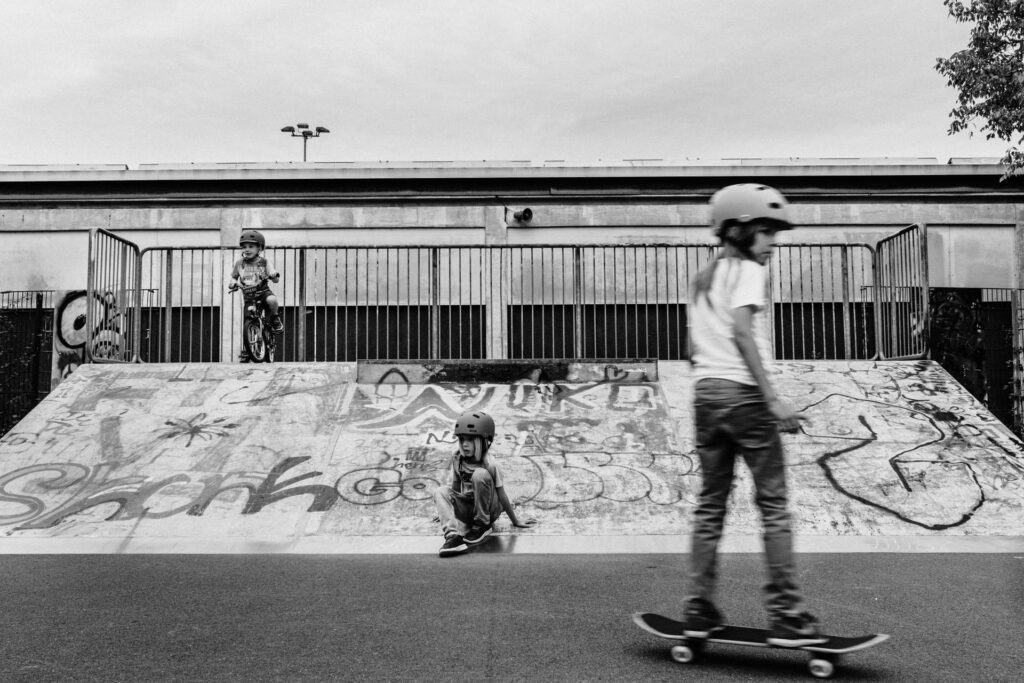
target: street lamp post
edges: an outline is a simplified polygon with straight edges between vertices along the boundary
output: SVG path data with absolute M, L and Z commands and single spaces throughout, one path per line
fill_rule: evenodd
M 320 126 L 316 126 L 314 130 L 309 130 L 309 124 L 305 123 L 299 123 L 294 126 L 287 126 L 282 128 L 280 132 L 289 133 L 293 137 L 301 137 L 303 140 L 303 162 L 307 161 L 307 143 L 310 138 L 318 137 L 322 134 L 331 132 L 327 128 Z

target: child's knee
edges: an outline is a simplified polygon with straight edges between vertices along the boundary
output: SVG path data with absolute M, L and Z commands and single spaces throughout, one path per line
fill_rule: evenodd
M 491 483 L 493 479 L 489 471 L 483 468 L 479 468 L 473 472 L 472 477 L 473 483 L 478 483 L 482 484 L 487 483 Z
M 271 308 L 276 308 L 278 305 L 278 301 L 275 295 L 266 295 L 265 301 L 266 305 Z

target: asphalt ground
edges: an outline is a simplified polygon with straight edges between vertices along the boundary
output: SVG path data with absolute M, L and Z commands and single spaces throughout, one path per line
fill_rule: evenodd
M 307 680 L 442 681 L 452 680 L 595 681 L 762 681 L 813 680 L 806 670 L 806 653 L 711 645 L 700 664 L 681 665 L 670 660 L 669 643 L 641 631 L 629 619 L 634 611 L 658 611 L 677 616 L 683 596 L 685 555 L 557 555 L 507 554 L 497 545 L 447 560 L 428 555 L 0 555 L 4 585 L 0 650 L 0 681 Z M 801 586 L 827 632 L 842 635 L 885 632 L 892 640 L 843 659 L 835 679 L 847 681 L 1021 681 L 1024 668 L 1024 554 L 911 554 L 859 553 L 855 554 L 803 554 L 797 559 Z M 763 575 L 759 554 L 723 554 L 719 603 L 731 623 L 757 626 L 764 622 L 759 593 Z

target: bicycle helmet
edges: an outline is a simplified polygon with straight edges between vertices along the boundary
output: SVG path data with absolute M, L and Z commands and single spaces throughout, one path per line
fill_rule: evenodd
M 454 436 L 480 436 L 487 440 L 493 439 L 495 435 L 495 424 L 493 418 L 482 412 L 467 412 L 460 415 L 457 419 L 454 431 Z
M 239 240 L 240 247 L 246 243 L 256 243 L 261 251 L 265 248 L 265 238 L 259 231 L 248 229 L 242 231 Z
M 763 227 L 759 222 L 768 221 L 776 231 L 793 229 L 787 201 L 779 191 L 766 185 L 749 183 L 731 185 L 717 191 L 710 200 L 711 219 L 714 235 L 723 241 L 730 242 L 741 246 L 751 241 L 757 229 Z

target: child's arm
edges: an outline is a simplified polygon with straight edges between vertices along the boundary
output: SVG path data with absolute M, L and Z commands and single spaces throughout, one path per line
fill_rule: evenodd
M 267 275 L 268 279 L 276 283 L 280 280 L 280 274 L 269 260 L 266 260 L 266 267 Z
M 239 279 L 240 275 L 238 265 L 238 263 L 235 263 L 232 269 L 228 285 L 228 291 L 234 291 L 240 287 Z
M 806 420 L 805 416 L 796 413 L 778 398 L 767 377 L 753 333 L 753 316 L 755 312 L 755 306 L 747 305 L 732 309 L 735 342 L 740 354 L 761 390 L 770 411 L 778 421 L 780 432 L 798 432 L 800 420 Z
M 515 528 L 528 528 L 536 526 L 537 520 L 532 518 L 528 518 L 520 520 L 516 514 L 513 506 L 505 491 L 504 487 L 496 487 L 496 493 L 501 504 L 504 510 Z

